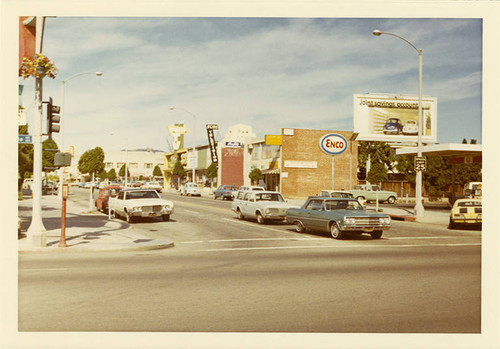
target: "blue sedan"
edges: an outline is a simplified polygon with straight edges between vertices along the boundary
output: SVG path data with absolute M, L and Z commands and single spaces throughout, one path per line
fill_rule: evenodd
M 373 212 L 367 212 L 361 204 L 356 199 L 344 198 L 310 197 L 301 208 L 296 208 L 288 209 L 286 213 L 286 221 L 290 224 L 294 224 L 297 232 L 303 232 L 307 229 L 312 230 L 329 232 L 334 239 L 342 239 L 346 233 L 352 233 L 359 234 L 366 233 L 370 234 L 373 239 L 377 239 L 381 238 L 383 231 L 390 228 L 391 222 L 391 218 L 386 214 Z

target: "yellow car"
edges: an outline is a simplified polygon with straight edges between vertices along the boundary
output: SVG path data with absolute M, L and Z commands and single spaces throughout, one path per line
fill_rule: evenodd
M 482 225 L 482 203 L 481 199 L 465 198 L 456 200 L 452 208 L 450 215 L 449 228 L 452 229 L 456 228 L 459 225 Z

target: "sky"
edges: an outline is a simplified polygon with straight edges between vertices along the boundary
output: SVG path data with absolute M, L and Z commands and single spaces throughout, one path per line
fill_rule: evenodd
M 55 62 L 60 72 L 55 79 L 44 78 L 44 100 L 52 97 L 56 105 L 61 105 L 61 82 L 81 72 L 104 72 L 102 77 L 86 74 L 70 79 L 65 86 L 64 145 L 74 145 L 77 154 L 100 145 L 105 150 L 149 148 L 169 151 L 167 125 L 184 122 L 190 131 L 185 137 L 191 146 L 193 122 L 196 121 L 196 144 L 208 144 L 205 127 L 207 123 L 219 124 L 219 141 L 231 126 L 241 123 L 250 126 L 259 138 L 269 134 L 280 134 L 282 128 L 302 128 L 347 131 L 353 131 L 353 95 L 362 93 L 418 94 L 418 53 L 403 41 L 389 35 L 375 36 L 371 33 L 377 29 L 404 37 L 423 52 L 423 95 L 436 97 L 438 102 L 438 128 L 437 139 L 439 143 L 461 143 L 464 138 L 482 142 L 482 19 L 309 18 L 119 17 L 58 17 L 46 18 L 43 53 Z M 34 78 L 19 81 L 26 86 L 22 102 L 27 109 L 28 123 L 34 114 Z

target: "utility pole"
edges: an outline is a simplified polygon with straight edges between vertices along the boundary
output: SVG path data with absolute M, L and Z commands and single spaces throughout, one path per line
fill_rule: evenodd
M 33 181 L 32 190 L 33 196 L 32 205 L 32 217 L 31 224 L 27 231 L 27 238 L 30 245 L 37 247 L 46 247 L 46 230 L 43 224 L 42 217 L 41 201 L 42 195 L 42 123 L 43 115 L 42 92 L 42 85 L 43 77 L 36 78 L 35 93 L 35 102 L 37 112 L 35 116 L 34 125 L 33 143 L 34 147 L 33 170 Z M 36 53 L 42 54 L 43 39 L 44 17 L 36 16 Z

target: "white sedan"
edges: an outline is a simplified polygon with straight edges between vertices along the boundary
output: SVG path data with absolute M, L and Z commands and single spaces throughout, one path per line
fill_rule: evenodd
M 137 217 L 159 217 L 161 216 L 164 221 L 168 221 L 174 210 L 174 205 L 172 201 L 162 199 L 156 191 L 152 189 L 125 189 L 120 191 L 117 196 L 109 199 L 109 208 L 114 217 L 120 216 L 124 217 L 128 223 L 132 223 Z

